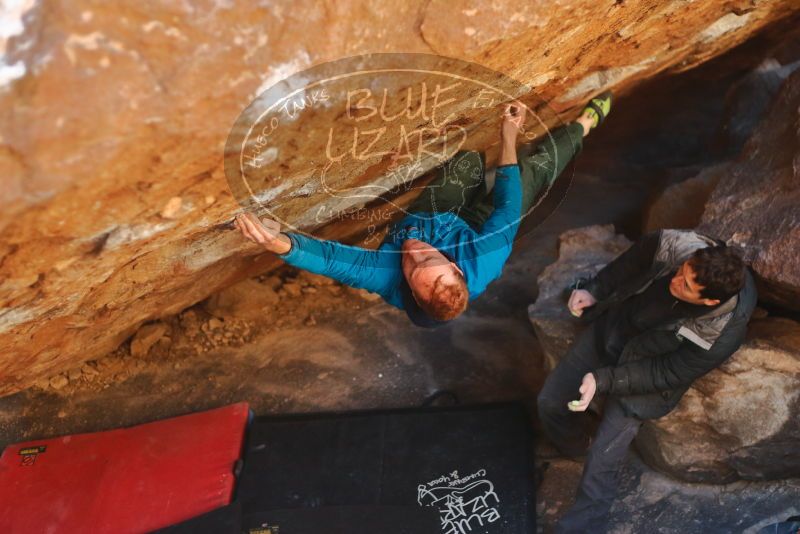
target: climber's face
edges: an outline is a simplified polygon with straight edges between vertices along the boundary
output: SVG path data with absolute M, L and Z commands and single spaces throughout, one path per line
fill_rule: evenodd
M 463 273 L 455 263 L 451 261 L 433 246 L 424 242 L 414 239 L 408 239 L 403 242 L 402 249 L 402 267 L 403 273 L 417 301 L 424 300 L 429 300 L 437 281 L 446 286 L 457 284 L 463 277 Z

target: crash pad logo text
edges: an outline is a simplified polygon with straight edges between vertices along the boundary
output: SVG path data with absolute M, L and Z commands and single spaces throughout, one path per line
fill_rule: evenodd
M 466 534 L 474 532 L 484 532 L 483 527 L 500 520 L 499 505 L 500 501 L 492 482 L 486 478 L 485 468 L 461 477 L 457 471 L 418 486 L 418 503 L 422 506 L 434 506 L 439 510 L 442 532 L 446 534 Z
M 19 454 L 22 457 L 20 465 L 23 466 L 33 466 L 39 454 L 46 452 L 46 446 L 35 446 L 33 447 L 27 447 L 20 449 Z

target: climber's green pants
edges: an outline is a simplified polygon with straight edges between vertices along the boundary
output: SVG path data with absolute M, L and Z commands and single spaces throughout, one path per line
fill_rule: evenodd
M 439 213 L 452 211 L 478 231 L 494 210 L 492 193 L 485 189 L 485 157 L 482 152 L 460 151 L 450 160 L 437 169 L 437 174 L 408 209 L 412 213 L 418 212 Z M 544 137 L 531 154 L 525 154 L 524 148 L 518 150 L 518 161 L 522 184 L 522 217 L 527 214 L 541 193 L 547 189 L 563 171 L 571 159 L 582 150 L 583 127 L 578 122 L 559 127 Z

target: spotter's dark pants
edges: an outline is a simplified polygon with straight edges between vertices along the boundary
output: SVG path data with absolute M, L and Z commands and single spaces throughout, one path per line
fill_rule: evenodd
M 595 341 L 595 331 L 593 325 L 583 331 L 564 357 L 549 375 L 538 397 L 538 413 L 545 433 L 550 440 L 562 453 L 572 456 L 588 453 L 574 504 L 559 521 L 556 532 L 563 533 L 605 532 L 610 509 L 617 493 L 618 475 L 630 444 L 640 428 L 642 420 L 626 415 L 617 398 L 613 396 L 607 397 L 601 422 L 590 447 L 587 429 L 589 415 L 585 412 L 571 412 L 566 404 L 581 397 L 578 391 L 585 374 L 595 369 L 609 364 L 598 353 Z
M 437 169 L 435 177 L 409 207 L 409 212 L 441 213 L 451 211 L 463 219 L 475 229 L 479 230 L 494 210 L 492 193 L 487 191 L 485 184 L 485 157 L 482 152 L 460 151 L 451 159 Z M 532 152 L 524 145 L 517 151 L 523 192 L 522 215 L 527 214 L 540 194 L 548 188 L 563 171 L 569 162 L 582 148 L 583 127 L 577 123 L 571 123 L 556 129 L 542 139 Z

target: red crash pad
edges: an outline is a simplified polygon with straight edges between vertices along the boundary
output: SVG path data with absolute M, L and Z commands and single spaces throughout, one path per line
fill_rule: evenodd
M 122 429 L 27 442 L 8 446 L 0 457 L 0 532 L 5 533 L 142 533 L 182 521 L 229 503 L 234 487 L 233 468 L 241 453 L 248 414 L 248 404 L 238 403 L 227 407 Z

